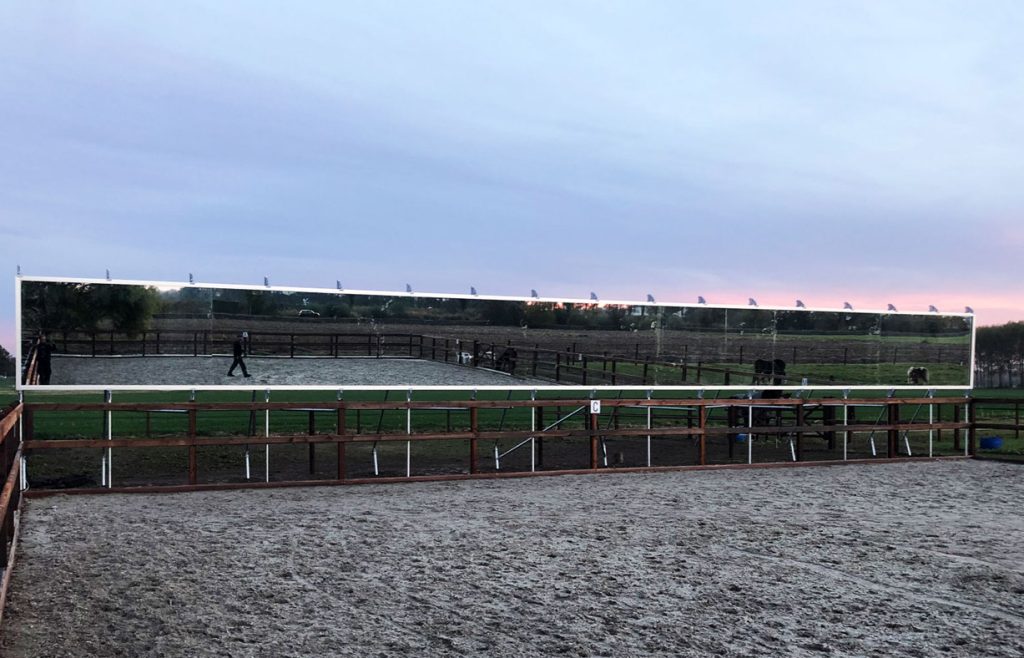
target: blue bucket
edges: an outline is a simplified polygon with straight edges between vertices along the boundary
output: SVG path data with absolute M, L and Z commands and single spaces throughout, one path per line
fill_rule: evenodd
M 1003 444 L 1003 439 L 998 436 L 991 436 L 987 437 L 980 438 L 980 448 L 983 450 L 998 450 L 1002 448 Z
M 737 443 L 742 443 L 746 442 L 747 438 L 747 434 L 740 433 L 742 434 L 736 434 L 735 441 Z

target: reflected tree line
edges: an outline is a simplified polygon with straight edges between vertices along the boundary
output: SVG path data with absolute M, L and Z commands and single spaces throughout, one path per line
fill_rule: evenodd
M 1024 322 L 1012 322 L 997 326 L 981 327 L 977 330 L 977 348 L 976 361 L 978 386 L 1001 388 L 1019 387 L 1024 386 Z

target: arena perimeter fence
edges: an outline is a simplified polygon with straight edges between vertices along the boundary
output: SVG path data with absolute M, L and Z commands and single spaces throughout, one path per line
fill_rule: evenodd
M 752 363 L 764 354 L 751 354 L 751 346 L 738 345 L 728 354 L 704 352 L 682 344 L 677 354 L 662 354 L 658 360 L 643 356 L 640 342 L 619 345 L 599 353 L 580 350 L 575 342 L 562 346 L 554 343 L 490 342 L 473 338 L 409 333 L 247 332 L 246 351 L 249 356 L 342 358 L 347 357 L 380 358 L 413 358 L 500 370 L 513 375 L 575 385 L 640 385 L 701 384 L 728 385 L 749 383 L 758 377 Z M 136 335 L 113 332 L 51 332 L 60 354 L 85 357 L 119 356 L 128 357 L 229 355 L 238 331 L 184 330 L 144 331 Z M 798 364 L 819 362 L 840 365 L 908 361 L 919 364 L 941 363 L 945 357 L 967 358 L 968 350 L 939 345 L 894 345 L 883 354 L 878 349 L 814 348 L 804 353 L 795 346 L 775 354 L 788 362 L 789 373 L 776 378 L 779 385 L 828 384 L 824 379 L 799 374 Z M 33 362 L 34 347 L 27 337 L 24 347 L 27 365 Z M 23 383 L 36 384 L 34 368 L 24 368 Z M 515 355 L 511 360 L 501 358 L 510 347 Z M 735 366 L 722 365 L 722 360 L 735 362 Z
M 143 492 L 485 478 L 491 477 L 768 466 L 878 462 L 932 458 L 932 445 L 951 431 L 954 451 L 964 450 L 960 458 L 975 455 L 976 434 L 982 430 L 1001 430 L 1020 435 L 1020 400 L 942 397 L 859 399 L 713 399 L 603 399 L 598 407 L 592 399 L 413 401 L 410 396 L 404 401 L 278 402 L 226 403 L 15 403 L 0 415 L 0 471 L 5 477 L 0 503 L 0 622 L 14 560 L 22 497 L 58 493 Z M 102 453 L 102 488 L 28 490 L 27 460 L 33 455 L 81 449 Z M 187 474 L 181 484 L 145 486 L 114 486 L 113 449 L 184 449 L 187 453 Z M 263 444 L 267 458 L 263 481 L 199 483 L 198 449 L 207 446 L 245 446 Z M 335 478 L 270 480 L 270 446 L 307 444 L 312 472 L 317 444 L 335 444 Z M 464 472 L 413 475 L 411 461 L 412 443 L 463 441 L 468 462 Z M 45 414 L 102 416 L 104 437 L 43 439 L 35 437 L 35 421 Z M 148 435 L 152 414 L 181 414 L 188 420 L 184 436 L 112 436 L 115 416 L 144 414 Z M 672 440 L 687 439 L 696 447 L 695 464 L 655 466 L 651 460 L 651 440 L 655 436 Z M 200 416 L 240 412 L 249 416 L 249 432 L 244 436 L 203 436 L 200 432 Z M 572 441 L 585 451 L 585 468 L 546 468 L 543 459 L 544 441 Z M 406 476 L 379 476 L 377 446 L 393 442 L 406 443 Z M 617 468 L 606 447 L 615 438 L 646 447 L 646 464 Z M 347 464 L 347 450 L 359 444 L 370 445 L 376 477 L 351 477 Z M 772 440 L 788 444 L 790 460 L 754 464 L 753 456 L 755 440 L 765 444 Z M 309 421 L 305 433 L 271 433 L 271 414 L 301 414 Z M 876 459 L 846 459 L 851 436 L 868 433 L 875 454 L 874 436 L 880 436 Z M 805 443 L 810 439 L 834 447 L 841 442 L 843 460 L 805 461 Z M 444 412 L 445 426 L 432 432 L 414 432 L 413 413 Z M 717 439 L 725 439 L 730 460 L 740 451 L 741 463 L 712 464 L 708 448 Z M 506 416 L 511 410 L 528 413 L 529 429 L 503 429 Z M 912 455 L 909 434 L 927 433 L 928 456 Z M 384 431 L 386 413 L 404 415 L 405 431 Z M 530 460 L 517 466 L 501 461 L 523 448 L 529 450 Z M 493 430 L 480 424 L 481 413 L 498 413 L 498 426 Z M 328 433 L 317 433 L 317 415 L 330 417 Z M 494 452 L 482 458 L 481 442 L 494 443 Z M 922 409 L 927 409 L 927 419 L 917 420 Z M 245 449 L 247 478 L 249 451 Z M 494 468 L 483 468 L 493 458 Z M 909 420 L 904 412 L 914 410 Z

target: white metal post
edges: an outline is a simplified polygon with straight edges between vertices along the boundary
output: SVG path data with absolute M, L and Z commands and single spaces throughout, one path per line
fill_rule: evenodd
M 848 459 L 848 441 L 849 431 L 844 429 L 843 434 L 843 459 L 844 461 Z M 844 404 L 843 407 L 843 423 L 844 427 L 848 425 L 848 405 Z
M 531 445 L 531 472 L 536 472 L 536 437 L 532 435 L 530 439 Z M 536 432 L 536 406 L 531 406 L 531 432 Z M 530 401 L 536 401 L 536 392 L 535 390 L 531 392 Z
M 22 451 L 20 470 L 20 488 L 23 492 L 28 489 L 27 474 L 27 459 Z M 19 445 L 23 445 L 24 439 L 23 418 L 24 412 L 18 417 L 18 435 Z M 24 406 L 24 391 L 18 391 L 18 401 Z M 20 377 L 20 370 L 16 370 L 16 377 Z
M 107 488 L 112 488 L 112 448 L 107 448 L 106 466 L 107 470 L 106 477 Z M 108 409 L 106 412 L 107 438 L 108 441 L 112 441 L 112 411 Z M 112 402 L 112 392 L 108 390 L 105 393 L 105 400 L 108 404 Z
M 929 449 L 928 453 L 929 457 L 933 457 L 933 448 L 934 430 L 930 428 L 928 434 L 929 445 Z M 929 403 L 929 423 L 930 425 L 934 423 L 934 405 L 931 403 Z
M 407 440 L 406 461 L 406 473 L 407 477 L 411 477 L 411 440 Z M 411 406 L 407 406 L 407 411 L 406 426 L 407 435 L 411 435 Z M 407 391 L 407 403 L 411 404 L 412 398 L 412 390 Z
M 648 467 L 651 467 L 652 460 L 651 457 L 651 435 L 649 432 L 646 437 L 646 463 Z M 649 404 L 646 408 L 646 429 L 650 432 L 652 425 L 652 408 Z M 648 402 L 652 396 L 651 391 L 647 391 L 647 396 Z
M 265 446 L 265 482 L 269 482 L 269 468 L 270 446 L 268 442 Z M 265 410 L 265 437 L 269 438 L 270 434 L 270 412 L 269 408 Z M 265 402 L 269 404 L 270 396 L 270 390 L 265 390 Z
M 22 342 L 23 338 L 22 333 L 22 297 L 21 290 L 22 284 L 20 275 L 15 280 L 15 366 L 15 380 L 16 386 L 20 391 L 22 383 L 21 372 L 22 374 Z

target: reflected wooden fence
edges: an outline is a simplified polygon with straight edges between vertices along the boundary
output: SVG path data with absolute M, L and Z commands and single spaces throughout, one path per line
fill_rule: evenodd
M 735 364 L 708 363 L 690 353 L 685 344 L 680 354 L 643 357 L 639 342 L 620 353 L 594 353 L 579 349 L 576 343 L 560 348 L 508 340 L 502 343 L 454 337 L 409 333 L 249 332 L 245 347 L 248 356 L 341 358 L 350 357 L 381 358 L 414 358 L 472 367 L 483 367 L 521 377 L 581 386 L 652 385 L 751 385 L 756 375 L 750 354 L 745 355 L 741 346 Z M 238 332 L 203 330 L 170 330 L 129 335 L 115 332 L 50 332 L 59 354 L 94 357 L 115 356 L 133 357 L 230 355 Z M 781 385 L 810 385 L 835 383 L 791 371 L 798 359 L 795 347 L 789 363 L 791 373 L 778 378 Z M 878 384 L 874 381 L 855 382 L 846 377 L 844 384 Z M 510 359 L 501 358 L 511 347 L 516 355 Z M 23 378 L 24 383 L 35 383 L 27 373 Z M 32 345 L 26 343 L 26 354 L 31 354 Z M 846 364 L 845 354 L 835 365 Z

